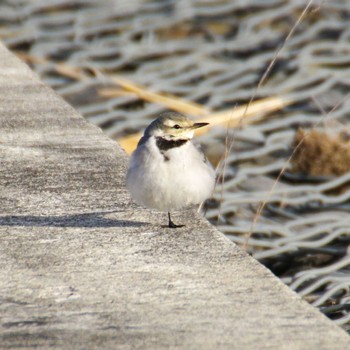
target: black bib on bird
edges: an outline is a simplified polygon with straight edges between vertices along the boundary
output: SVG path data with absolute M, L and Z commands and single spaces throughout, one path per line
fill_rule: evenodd
M 187 142 L 188 142 L 188 139 L 170 140 L 165 139 L 161 137 L 156 137 L 156 144 L 160 151 L 166 151 L 173 148 L 182 146 L 183 145 Z

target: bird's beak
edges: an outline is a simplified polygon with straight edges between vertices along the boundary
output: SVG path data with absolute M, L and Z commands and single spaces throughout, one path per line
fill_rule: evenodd
M 192 127 L 191 127 L 192 129 L 196 129 L 209 125 L 209 123 L 202 122 L 204 123 L 194 123 Z

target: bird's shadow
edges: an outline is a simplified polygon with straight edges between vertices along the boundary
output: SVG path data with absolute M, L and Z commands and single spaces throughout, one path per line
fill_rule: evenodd
M 32 226 L 37 227 L 77 227 L 96 228 L 119 227 L 139 227 L 149 224 L 146 222 L 127 220 L 121 220 L 103 217 L 114 212 L 94 212 L 90 213 L 56 216 L 45 216 L 23 215 L 12 215 L 0 216 L 0 226 L 19 226 L 28 227 Z

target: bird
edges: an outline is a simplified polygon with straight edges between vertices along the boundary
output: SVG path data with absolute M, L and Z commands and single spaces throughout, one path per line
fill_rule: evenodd
M 175 228 L 182 227 L 186 225 L 176 225 L 171 218 L 170 212 L 201 203 L 212 195 L 215 184 L 215 171 L 205 156 L 199 145 L 192 141 L 195 129 L 206 127 L 210 123 L 195 122 L 186 116 L 178 112 L 168 111 L 160 114 L 157 119 L 153 120 L 146 129 L 130 159 L 126 179 L 126 185 L 134 201 L 143 206 L 168 213 L 168 228 Z

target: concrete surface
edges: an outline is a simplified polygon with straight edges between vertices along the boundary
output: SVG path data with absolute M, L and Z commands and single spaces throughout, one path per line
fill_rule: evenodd
M 131 202 L 124 185 L 127 159 L 123 151 L 97 128 L 87 123 L 68 105 L 45 85 L 22 63 L 0 45 L 0 149 L 1 154 L 0 185 L 1 212 L 0 217 L 0 349 L 325 349 L 350 349 L 350 337 L 320 313 L 298 297 L 262 266 L 239 249 L 208 223 L 191 211 L 176 214 L 173 220 L 187 224 L 185 229 L 171 230 L 160 226 L 166 223 L 166 215 L 139 208 Z

